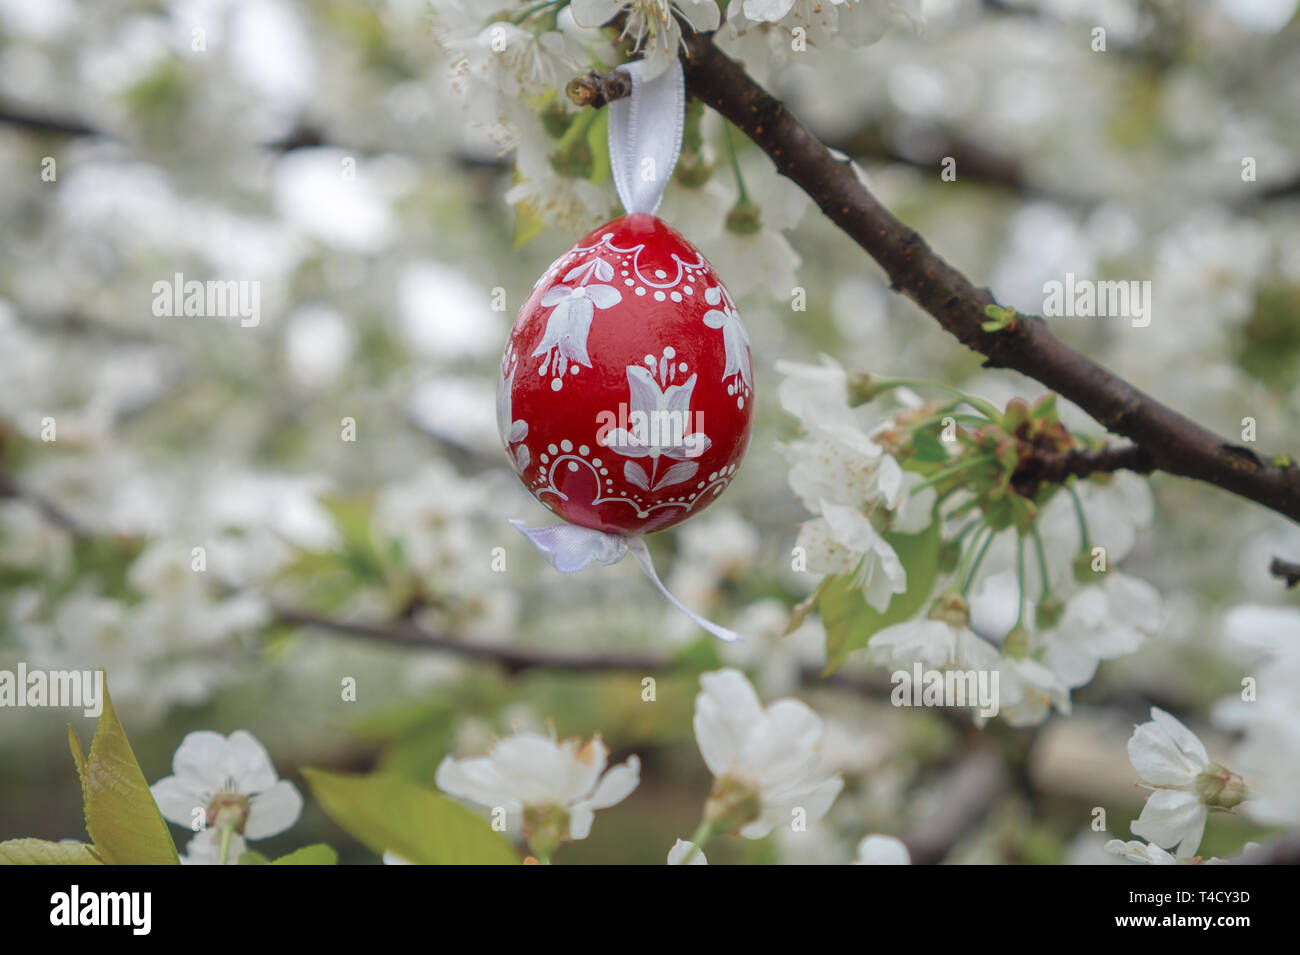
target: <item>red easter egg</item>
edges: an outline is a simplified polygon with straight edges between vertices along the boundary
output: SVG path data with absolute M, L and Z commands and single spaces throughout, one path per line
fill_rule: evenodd
M 568 522 L 612 533 L 649 533 L 680 523 L 710 504 L 732 479 L 749 440 L 753 413 L 753 374 L 748 339 L 730 295 L 700 251 L 653 215 L 635 212 L 592 231 L 548 268 L 521 308 L 503 354 L 498 391 L 498 425 L 519 479 L 542 503 Z

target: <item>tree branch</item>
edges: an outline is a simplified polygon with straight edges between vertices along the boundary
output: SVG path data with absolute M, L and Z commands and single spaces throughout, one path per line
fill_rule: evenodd
M 1062 453 L 1035 451 L 1023 462 L 1012 476 L 1011 484 L 1032 497 L 1040 483 L 1061 483 L 1071 476 L 1080 478 L 1095 474 L 1110 474 L 1123 469 L 1142 474 L 1150 473 L 1155 467 L 1145 448 L 1131 444 L 1088 450 L 1079 450 Z
M 452 636 L 436 633 L 408 620 L 386 623 L 341 619 L 287 606 L 272 604 L 272 617 L 283 625 L 314 628 L 338 634 L 405 648 L 443 651 L 498 665 L 511 675 L 537 669 L 577 672 L 624 672 L 644 675 L 698 672 L 698 668 L 676 657 L 642 652 L 599 652 L 587 650 L 558 650 L 526 647 L 500 642 L 468 642 Z M 801 684 L 824 688 L 833 688 L 869 697 L 887 697 L 892 689 L 889 679 L 882 673 L 857 675 L 840 671 L 824 678 L 822 667 L 802 666 L 799 672 Z M 963 725 L 969 724 L 965 714 L 958 710 L 945 708 L 940 711 L 943 716 Z
M 472 659 L 495 662 L 511 674 L 533 669 L 559 669 L 575 671 L 630 672 L 638 673 L 659 672 L 672 668 L 671 661 L 652 654 L 638 653 L 615 653 L 537 649 L 510 644 L 487 642 L 469 642 L 430 631 L 411 621 L 380 623 L 348 620 L 330 617 L 299 609 L 276 605 L 271 609 L 275 620 L 286 625 L 309 627 L 406 648 L 447 651 Z
M 820 209 L 884 269 L 894 290 L 910 298 L 962 343 L 986 356 L 985 366 L 1017 370 L 1078 405 L 1107 429 L 1130 439 L 1144 454 L 1141 471 L 1157 470 L 1211 484 L 1300 522 L 1300 471 L 1291 463 L 1281 466 L 1264 461 L 1251 450 L 1231 443 L 1141 391 L 1058 339 L 1040 316 L 1019 315 L 1011 327 L 984 332 L 985 307 L 996 303 L 989 291 L 974 284 L 929 247 L 922 237 L 891 214 L 867 189 L 849 162 L 831 152 L 777 100 L 746 74 L 742 67 L 714 46 L 710 35 L 687 33 L 683 58 L 688 91 L 723 115 L 767 153 L 778 171 L 803 189 Z M 614 89 L 598 74 L 582 84 L 595 89 L 606 101 Z
M 1272 576 L 1285 580 L 1288 589 L 1294 588 L 1300 581 L 1300 564 L 1279 558 L 1275 558 L 1271 561 L 1269 571 Z

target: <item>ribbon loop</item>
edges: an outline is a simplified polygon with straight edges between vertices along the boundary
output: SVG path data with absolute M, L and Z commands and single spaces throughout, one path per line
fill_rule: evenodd
M 629 97 L 610 102 L 608 136 L 612 176 L 621 202 L 628 213 L 656 213 L 680 153 L 684 132 L 685 112 L 685 90 L 684 75 L 680 62 L 676 60 L 658 76 L 645 79 L 646 61 L 640 60 L 623 64 L 618 68 L 631 76 L 632 92 Z
M 630 553 L 662 594 L 677 608 L 703 629 L 727 642 L 740 640 L 740 634 L 711 622 L 690 610 L 669 592 L 657 574 L 647 547 L 641 537 L 628 537 L 565 523 L 535 528 L 525 527 L 520 521 L 512 520 L 511 524 L 528 538 L 547 561 L 564 573 L 576 573 L 595 563 L 610 565 L 618 562 Z

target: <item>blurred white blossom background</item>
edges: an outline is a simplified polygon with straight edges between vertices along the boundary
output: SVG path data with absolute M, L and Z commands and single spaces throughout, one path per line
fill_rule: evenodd
M 920 847 L 949 862 L 1162 861 L 1158 853 L 1226 857 L 1300 820 L 1300 608 L 1266 569 L 1271 556 L 1300 557 L 1300 533 L 1275 514 L 1204 485 L 1124 474 L 1078 487 L 1089 530 L 1119 564 L 1101 585 L 1075 582 L 1076 508 L 1060 493 L 1038 518 L 1060 618 L 1033 630 L 1033 659 L 982 638 L 1022 619 L 1011 537 L 993 539 L 961 622 L 918 611 L 825 677 L 827 628 L 817 614 L 791 618 L 824 575 L 880 565 L 862 591 L 873 606 L 906 591 L 870 513 L 901 523 L 923 492 L 890 472 L 888 433 L 934 396 L 909 388 L 867 408 L 849 407 L 848 384 L 859 374 L 939 381 L 1002 406 L 1044 391 L 1023 377 L 988 369 L 905 299 L 745 137 L 697 104 L 660 216 L 700 247 L 735 295 L 753 346 L 758 411 L 748 457 L 724 499 L 652 545 L 669 590 L 748 639 L 722 647 L 669 607 L 629 562 L 561 580 L 507 523 L 546 516 L 513 475 L 495 428 L 498 358 L 514 315 L 539 273 L 583 232 L 618 213 L 614 190 L 568 130 L 594 119 L 562 94 L 573 75 L 620 62 L 616 34 L 593 29 L 621 8 L 648 59 L 668 63 L 678 39 L 650 29 L 654 3 L 515 4 L 448 0 L 0 0 L 0 639 L 0 667 L 102 668 L 149 780 L 162 779 L 188 730 L 252 731 L 288 780 L 304 765 L 394 771 L 477 804 L 484 790 L 464 774 L 517 746 L 543 778 L 596 751 L 608 781 L 538 795 L 585 813 L 560 861 L 703 861 L 688 843 L 706 799 L 725 823 L 738 778 L 761 794 L 762 815 L 707 849 L 707 862 L 900 862 Z M 832 147 L 852 158 L 875 194 L 977 284 L 1023 312 L 1041 312 L 1043 284 L 1066 273 L 1152 281 L 1153 322 L 1062 321 L 1055 329 L 1079 349 L 1211 429 L 1233 436 L 1253 417 L 1262 449 L 1300 450 L 1300 124 L 1300 33 L 1295 0 L 860 0 L 698 0 L 673 6 L 740 62 Z M 0 710 L 0 836 L 64 837 L 79 820 L 62 712 Z M 1004 712 L 985 726 L 950 711 L 892 707 L 886 675 L 915 661 L 1003 668 Z M 1146 824 L 1170 784 L 1126 748 L 1136 724 L 1168 717 L 1202 749 L 1182 791 L 1206 830 Z M 156 316 L 153 286 L 174 276 L 260 284 L 260 319 Z M 638 670 L 498 666 L 500 648 L 671 658 L 648 705 Z M 285 609 L 340 621 L 414 624 L 454 645 L 438 650 L 304 625 Z M 978 821 L 944 836 L 945 806 L 988 756 L 998 767 Z M 811 760 L 794 768 L 712 725 L 711 705 Z M 378 861 L 344 840 L 308 798 L 298 830 L 338 844 L 346 861 Z M 1238 805 L 1194 782 L 1211 764 L 1241 775 L 1253 797 Z M 1062 423 L 1098 439 L 1101 427 L 1062 401 Z M 793 804 L 808 804 L 806 832 L 784 825 Z M 957 157 L 958 181 L 939 179 L 942 157 Z M 1106 807 L 1108 832 L 1091 831 L 1092 807 Z M 1259 701 L 1240 701 L 1245 676 L 1259 682 Z M 1258 181 L 1242 182 L 1241 156 L 1256 160 Z M 339 700 L 342 678 L 357 680 L 356 702 Z M 1107 52 L 1089 46 L 1094 27 L 1107 28 Z M 791 567 L 796 544 L 810 554 L 808 570 Z

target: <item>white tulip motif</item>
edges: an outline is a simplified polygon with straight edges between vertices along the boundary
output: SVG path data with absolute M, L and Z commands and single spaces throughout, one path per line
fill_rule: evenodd
M 629 392 L 627 423 L 632 428 L 614 427 L 605 439 L 606 446 L 628 458 L 651 458 L 651 474 L 635 461 L 625 462 L 624 477 L 631 483 L 645 491 L 656 490 L 689 480 L 699 469 L 699 461 L 692 460 L 705 452 L 712 442 L 703 431 L 687 432 L 691 426 L 690 404 L 697 377 L 694 373 L 683 383 L 662 387 L 650 369 L 640 365 L 629 365 L 627 369 Z M 656 480 L 658 460 L 662 455 L 677 461 Z
M 541 306 L 553 307 L 543 336 L 531 357 L 546 356 L 538 370 L 541 375 L 552 373 L 552 390 L 560 391 L 565 373 L 577 365 L 592 367 L 586 344 L 596 308 L 607 309 L 621 302 L 623 294 L 611 285 L 601 284 L 613 280 L 614 268 L 602 258 L 597 257 L 570 270 L 565 276 L 562 284 L 550 288 L 542 297 Z M 594 276 L 598 284 L 588 284 Z

